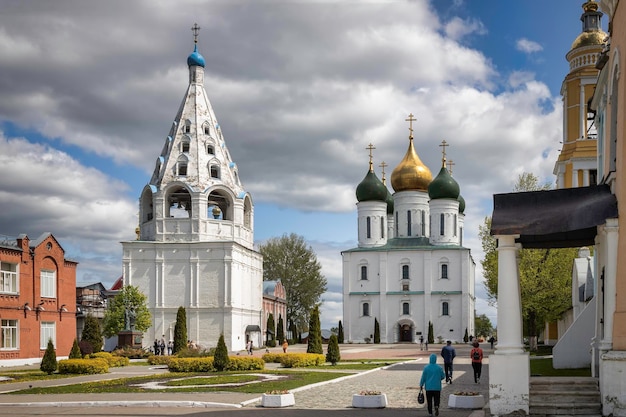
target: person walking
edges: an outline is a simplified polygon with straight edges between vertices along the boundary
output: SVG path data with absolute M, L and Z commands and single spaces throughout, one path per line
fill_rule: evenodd
M 444 368 L 446 380 L 447 383 L 452 384 L 453 368 L 453 361 L 456 356 L 456 352 L 454 348 L 451 344 L 451 342 L 449 339 L 446 344 L 442 349 L 441 354 L 444 360 Z
M 420 335 L 419 342 L 420 340 L 420 350 L 424 350 L 423 349 L 424 338 L 423 335 Z
M 475 383 L 479 383 L 480 381 L 482 366 L 483 354 L 483 350 L 479 346 L 479 342 L 473 342 L 473 348 L 470 352 L 470 356 L 474 373 L 474 377 Z
M 426 398 L 429 417 L 432 417 L 433 413 L 433 405 L 434 407 L 434 415 L 439 416 L 439 409 L 442 385 L 441 382 L 445 377 L 444 370 L 436 363 L 437 359 L 437 355 L 433 353 L 429 358 L 429 364 L 424 367 L 420 381 L 420 389 L 425 388 L 426 392 Z
M 282 348 L 284 353 L 287 353 L 288 343 L 286 339 L 285 338 L 282 344 Z

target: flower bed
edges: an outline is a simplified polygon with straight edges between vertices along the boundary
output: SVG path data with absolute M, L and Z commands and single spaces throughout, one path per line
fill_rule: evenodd
M 262 401 L 261 403 L 262 407 L 266 407 L 277 408 L 291 406 L 295 405 L 295 399 L 293 394 L 288 391 L 271 391 L 262 395 Z
M 452 408 L 469 409 L 480 409 L 484 407 L 485 403 L 483 395 L 482 395 L 477 392 L 457 392 L 450 395 L 448 401 L 448 407 Z
M 388 405 L 386 394 L 382 393 L 379 391 L 362 391 L 358 394 L 353 394 L 352 401 L 352 407 L 357 408 L 384 408 Z

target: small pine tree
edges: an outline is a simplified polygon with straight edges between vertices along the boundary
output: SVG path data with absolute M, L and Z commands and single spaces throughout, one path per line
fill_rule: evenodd
M 266 327 L 266 346 L 270 347 L 274 347 L 276 346 L 275 335 L 275 324 L 274 317 L 272 313 L 270 313 L 267 320 Z
M 466 344 L 469 341 L 468 330 L 466 327 L 465 332 L 463 339 Z
M 276 330 L 276 341 L 280 344 L 282 343 L 285 338 L 284 331 L 284 325 L 282 315 L 279 315 L 279 317 Z
M 374 328 L 374 342 L 375 344 L 379 344 L 380 342 L 380 326 L 378 321 L 376 317 L 375 319 Z
M 428 328 L 428 339 L 427 339 L 429 344 L 433 344 L 434 342 L 434 331 L 432 322 L 429 321 Z
M 99 323 L 98 319 L 91 315 L 87 315 L 85 318 L 84 327 L 82 332 L 81 339 L 89 342 L 93 350 L 93 354 L 101 351 L 103 345 L 102 334 Z
M 224 337 L 222 333 L 218 341 L 218 342 L 214 356 L 213 363 L 215 368 L 219 371 L 223 371 L 227 369 L 230 361 L 227 348 L 225 344 Z
M 327 349 L 326 361 L 331 363 L 333 366 L 341 360 L 340 352 L 339 348 L 338 339 L 336 335 L 332 334 L 330 337 L 329 342 Z
M 342 322 L 340 319 L 338 326 L 338 343 L 344 344 L 344 332 L 342 324 Z
M 310 316 L 309 325 L 309 333 L 307 349 L 307 353 L 312 353 L 323 354 L 320 319 L 319 306 L 316 305 L 313 310 Z
M 186 315 L 186 311 L 184 307 L 180 306 L 177 312 L 176 321 L 174 331 L 173 350 L 173 354 L 175 354 L 182 350 L 184 350 L 187 346 L 188 339 L 187 338 Z
M 77 339 L 74 339 L 73 345 L 69 354 L 69 359 L 81 359 L 82 357 L 81 351 Z
M 47 373 L 49 375 L 57 370 L 57 365 L 56 354 L 54 346 L 52 339 L 49 339 L 45 353 L 42 359 L 40 366 L 40 370 Z

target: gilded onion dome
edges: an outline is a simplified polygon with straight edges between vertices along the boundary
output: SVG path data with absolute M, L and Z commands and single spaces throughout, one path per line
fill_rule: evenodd
M 598 4 L 594 1 L 589 0 L 582 5 L 584 12 L 581 17 L 583 24 L 582 33 L 572 42 L 571 50 L 578 48 L 589 46 L 603 45 L 607 35 L 601 28 L 600 20 L 603 14 L 598 11 Z
M 432 173 L 421 161 L 414 148 L 412 133 L 409 137 L 409 146 L 404 157 L 397 167 L 393 171 L 391 177 L 391 184 L 395 192 L 412 190 L 417 191 L 426 191 L 432 179 Z

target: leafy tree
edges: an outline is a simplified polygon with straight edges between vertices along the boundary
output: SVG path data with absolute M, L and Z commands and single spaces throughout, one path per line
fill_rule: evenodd
M 106 337 L 110 337 L 115 335 L 124 330 L 136 330 L 140 332 L 144 332 L 152 325 L 151 320 L 151 315 L 147 307 L 147 298 L 136 286 L 123 286 L 119 293 L 109 302 L 103 321 L 103 332 Z
M 187 337 L 186 316 L 186 311 L 184 307 L 180 306 L 177 312 L 176 321 L 174 331 L 173 350 L 174 355 L 187 347 L 188 335 Z
M 266 346 L 270 347 L 274 347 L 276 346 L 276 342 L 275 335 L 276 335 L 275 328 L 275 324 L 274 317 L 272 313 L 269 313 L 269 314 L 266 325 Z
M 434 332 L 433 325 L 431 321 L 429 321 L 428 328 L 428 336 L 427 340 L 429 344 L 433 344 L 434 342 Z
M 84 326 L 81 337 L 81 341 L 85 341 L 89 343 L 92 349 L 93 354 L 101 351 L 103 343 L 102 337 L 102 333 L 100 328 L 100 324 L 97 318 L 96 318 L 91 315 L 86 315 L 84 322 Z
M 326 290 L 327 280 L 321 273 L 321 266 L 312 248 L 306 244 L 304 237 L 292 233 L 278 238 L 271 238 L 266 243 L 259 246 L 259 251 L 263 256 L 263 280 L 280 280 L 285 287 L 287 298 L 287 318 L 295 323 L 300 328 L 305 328 L 310 314 L 314 306 L 318 304 L 321 296 Z
M 326 361 L 329 362 L 334 366 L 341 359 L 338 341 L 337 335 L 333 334 L 330 336 L 329 343 L 327 349 Z
M 492 335 L 494 330 L 489 318 L 484 314 L 482 314 L 475 317 L 475 328 L 476 336 L 487 336 Z
M 310 315 L 309 324 L 309 333 L 307 349 L 307 353 L 312 353 L 323 354 L 320 318 L 319 307 L 320 306 L 316 305 Z
M 277 343 L 282 343 L 284 339 L 285 341 L 284 329 L 284 325 L 282 315 L 279 314 L 278 325 L 277 323 L 276 334 L 276 339 Z
M 344 343 L 344 332 L 342 322 L 340 319 L 338 327 L 338 343 Z
M 70 352 L 68 358 L 71 359 L 81 359 L 82 357 L 81 351 L 77 339 L 74 339 L 74 341 Z
M 380 342 L 380 326 L 378 321 L 376 317 L 375 319 L 374 326 L 374 342 L 375 344 L 379 344 Z
M 525 325 L 525 330 L 531 341 L 531 349 L 536 349 L 536 344 L 538 333 L 544 322 L 558 319 L 571 305 L 571 273 L 572 263 L 577 255 L 577 248 L 568 248 L 560 249 L 551 248 L 547 249 L 520 249 L 518 256 L 518 266 L 521 294 L 522 314 Z M 479 235 L 485 256 L 481 262 L 488 296 L 493 303 L 497 298 L 498 283 L 497 244 L 495 237 L 490 234 L 491 226 L 491 218 L 486 217 L 483 224 L 479 228 Z M 546 190 L 550 188 L 549 184 L 540 185 L 537 177 L 529 173 L 524 173 L 519 176 L 514 188 L 514 192 Z
M 223 371 L 228 368 L 230 360 L 228 355 L 228 351 L 226 346 L 223 334 L 220 335 L 214 356 L 213 364 L 215 368 L 219 371 Z
M 47 373 L 49 375 L 57 370 L 57 365 L 56 354 L 54 346 L 52 339 L 49 339 L 46 350 L 42 359 L 40 366 L 40 370 Z
M 468 330 L 466 327 L 463 339 L 466 344 L 469 341 Z

